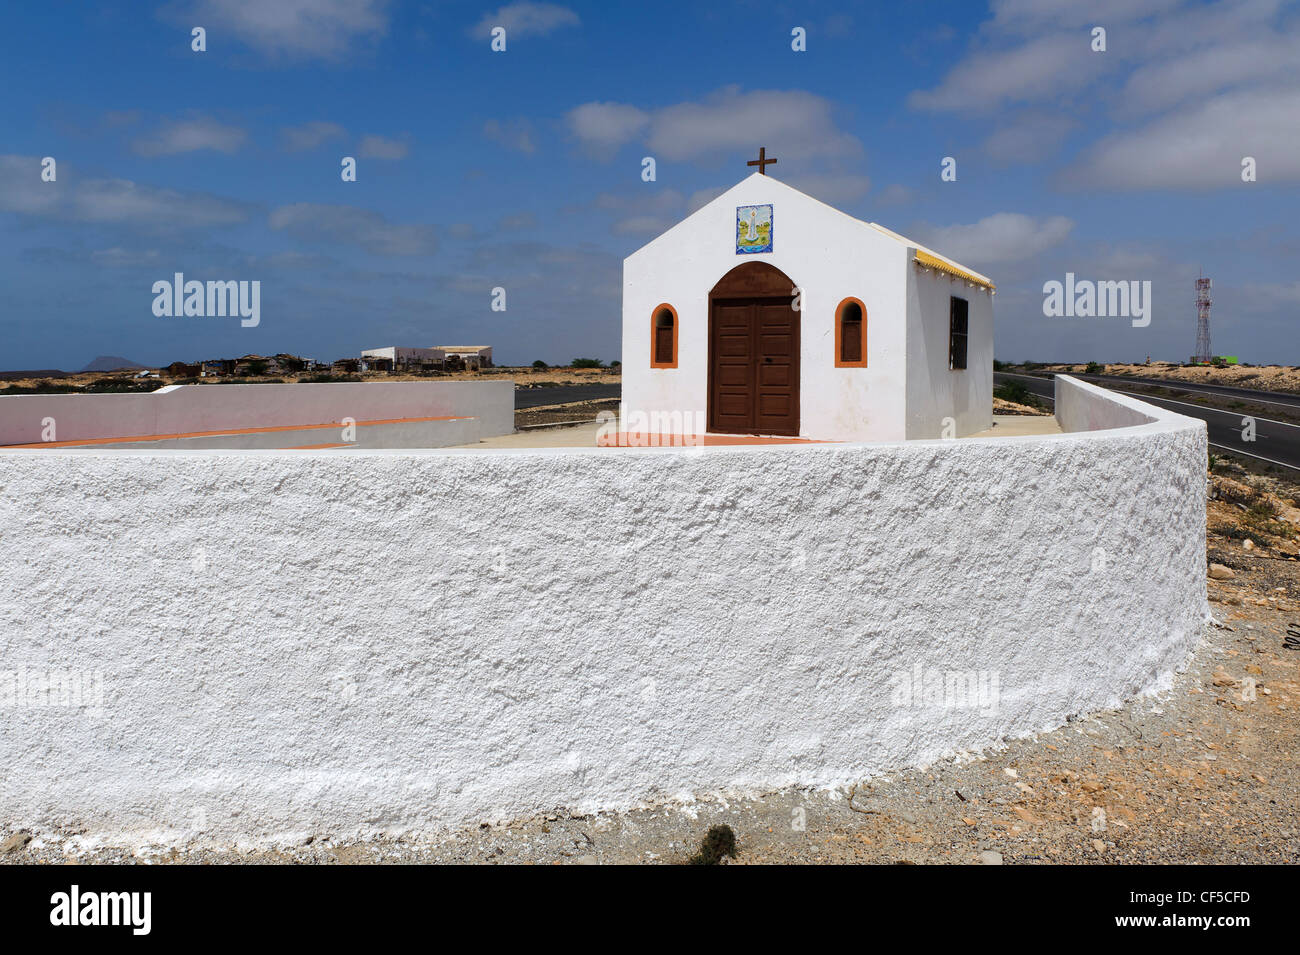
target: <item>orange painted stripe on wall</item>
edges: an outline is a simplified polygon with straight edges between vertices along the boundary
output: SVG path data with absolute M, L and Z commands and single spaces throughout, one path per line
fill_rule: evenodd
M 170 434 L 123 436 L 0 446 L 17 449 L 88 446 L 132 442 L 160 441 L 199 437 L 300 431 L 343 427 L 340 422 L 317 424 L 217 430 Z M 473 416 L 431 416 L 427 417 L 384 419 L 356 422 L 356 427 L 437 421 L 463 420 Z
M 839 443 L 825 440 L 794 437 L 717 434 L 689 435 L 625 432 L 620 432 L 616 435 L 603 436 L 599 442 L 601 447 L 669 447 L 800 444 L 815 443 Z

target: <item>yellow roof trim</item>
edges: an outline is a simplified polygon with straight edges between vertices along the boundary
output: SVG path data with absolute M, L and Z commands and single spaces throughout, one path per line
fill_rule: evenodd
M 957 266 L 936 256 L 917 249 L 914 261 L 928 268 L 932 268 L 963 279 L 994 291 L 997 287 L 989 280 L 977 274 Z

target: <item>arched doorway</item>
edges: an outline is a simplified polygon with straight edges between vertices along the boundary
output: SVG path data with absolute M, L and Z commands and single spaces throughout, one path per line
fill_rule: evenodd
M 731 269 L 709 292 L 709 345 L 708 428 L 713 433 L 799 435 L 800 315 L 794 308 L 795 282 L 769 263 L 751 261 Z

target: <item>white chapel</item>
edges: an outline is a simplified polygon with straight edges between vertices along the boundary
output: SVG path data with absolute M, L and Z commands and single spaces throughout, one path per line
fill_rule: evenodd
M 630 414 L 705 421 L 708 434 L 782 436 L 835 441 L 883 441 L 961 437 L 992 426 L 993 284 L 988 278 L 877 224 L 854 218 L 757 171 L 625 259 L 623 281 L 622 403 Z

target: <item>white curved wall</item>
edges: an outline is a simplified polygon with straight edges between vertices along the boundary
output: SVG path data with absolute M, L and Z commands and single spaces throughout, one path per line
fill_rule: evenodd
M 1158 686 L 1194 646 L 1204 621 L 1204 424 L 1144 405 L 1147 423 L 1121 430 L 1002 440 L 653 450 L 169 453 L 61 451 L 0 456 L 0 680 L 0 817 L 12 826 L 84 825 L 92 831 L 263 838 L 291 833 L 432 830 L 565 806 L 591 811 L 686 792 L 836 784 L 1059 725 L 1068 717 Z M 915 667 L 997 674 L 997 707 L 907 706 L 892 693 Z M 13 694 L 14 670 L 33 680 L 52 669 L 101 676 L 100 706 L 42 706 Z M 1110 401 L 1093 386 L 1071 382 L 1066 400 Z

